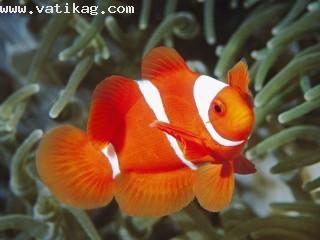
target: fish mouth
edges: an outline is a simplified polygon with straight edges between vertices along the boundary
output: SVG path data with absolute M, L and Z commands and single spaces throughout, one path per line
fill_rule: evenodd
M 233 121 L 232 122 L 232 128 L 236 131 L 244 132 L 248 132 L 248 136 L 253 126 L 252 114 L 251 113 L 247 113 L 237 118 Z

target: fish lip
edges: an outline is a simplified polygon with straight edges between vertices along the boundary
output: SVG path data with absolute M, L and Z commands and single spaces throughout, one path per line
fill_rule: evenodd
M 232 122 L 232 128 L 235 129 L 239 129 L 239 125 L 245 125 L 247 126 L 250 121 L 251 114 L 249 113 L 242 115 L 239 117 L 235 118 Z

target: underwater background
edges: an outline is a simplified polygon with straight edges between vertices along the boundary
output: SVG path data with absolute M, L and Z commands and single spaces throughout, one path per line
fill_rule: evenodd
M 134 6 L 134 13 L 97 14 L 48 14 L 35 12 L 37 6 L 72 3 L 73 1 L 35 0 L 10 1 L 2 0 L 0 6 L 26 6 L 33 14 L 0 13 L 0 239 L 162 239 L 200 239 L 315 240 L 320 239 L 320 47 L 320 1 L 298 0 L 242 0 L 125 0 L 75 1 L 78 5 L 98 6 L 102 9 L 111 6 Z M 225 72 L 243 57 L 250 67 L 251 86 L 255 107 L 255 129 L 245 150 L 245 155 L 256 164 L 257 174 L 236 177 L 236 187 L 232 203 L 227 209 L 219 213 L 211 213 L 200 208 L 196 201 L 178 213 L 160 218 L 135 218 L 124 215 L 114 202 L 103 208 L 87 211 L 70 208 L 57 201 L 39 179 L 35 169 L 35 151 L 44 131 L 63 123 L 70 123 L 85 130 L 91 95 L 96 85 L 107 76 L 117 74 L 139 79 L 142 55 L 152 48 L 160 45 L 174 47 L 185 59 L 193 70 L 225 81 Z

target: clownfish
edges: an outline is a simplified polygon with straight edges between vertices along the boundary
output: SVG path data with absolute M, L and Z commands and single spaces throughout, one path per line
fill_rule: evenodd
M 121 76 L 111 76 L 99 83 L 93 94 L 86 132 L 69 125 L 64 125 L 48 131 L 41 140 L 36 155 L 36 167 L 41 179 L 57 199 L 66 204 L 77 208 L 88 209 L 105 206 L 114 198 L 123 212 L 132 216 L 163 216 L 179 211 L 191 202 L 195 197 L 203 208 L 215 212 L 223 210 L 230 203 L 234 189 L 234 174 L 250 174 L 256 171 L 254 165 L 243 156 L 241 152 L 249 137 L 253 128 L 254 116 L 251 96 L 248 88 L 249 78 L 247 64 L 241 61 L 228 71 L 226 83 L 190 70 L 180 55 L 172 48 L 158 47 L 151 50 L 144 58 L 142 64 L 142 80 L 134 80 Z

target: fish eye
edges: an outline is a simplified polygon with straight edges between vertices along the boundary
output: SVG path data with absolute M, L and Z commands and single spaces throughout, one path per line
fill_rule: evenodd
M 214 104 L 214 109 L 216 113 L 220 113 L 222 110 L 220 106 L 218 104 Z
M 217 99 L 213 101 L 212 106 L 211 106 L 213 111 L 217 114 L 221 115 L 224 114 L 225 110 L 224 104 L 219 100 Z

